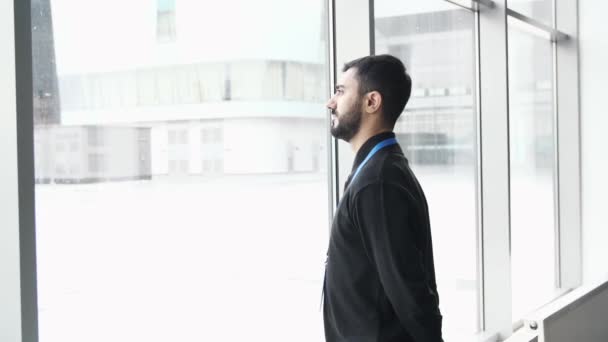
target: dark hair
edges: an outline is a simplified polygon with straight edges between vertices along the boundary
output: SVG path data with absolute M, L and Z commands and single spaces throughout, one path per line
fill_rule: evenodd
M 381 94 L 383 103 L 382 110 L 387 123 L 393 126 L 403 111 L 410 97 L 411 93 L 412 82 L 402 62 L 394 56 L 386 55 L 366 56 L 346 63 L 342 71 L 345 72 L 352 68 L 356 68 L 356 76 L 359 82 L 359 89 L 360 95 L 373 91 L 377 91 Z

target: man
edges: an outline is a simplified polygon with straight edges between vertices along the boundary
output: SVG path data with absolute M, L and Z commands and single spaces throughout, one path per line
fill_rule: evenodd
M 400 60 L 388 54 L 361 58 L 345 64 L 341 80 L 327 106 L 331 111 L 331 132 L 334 137 L 348 141 L 356 155 L 351 173 L 345 185 L 345 190 L 334 216 L 327 258 L 323 308 L 326 342 L 440 342 L 442 317 L 438 306 L 439 300 L 436 285 L 428 209 L 424 194 L 395 138 L 393 129 L 409 98 L 411 91 L 411 80 Z

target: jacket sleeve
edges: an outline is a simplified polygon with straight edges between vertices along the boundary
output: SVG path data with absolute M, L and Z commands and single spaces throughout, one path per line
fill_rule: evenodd
M 425 232 L 428 228 L 419 226 L 421 221 L 420 215 L 428 215 L 421 208 L 422 203 L 417 203 L 407 190 L 396 184 L 379 183 L 369 185 L 360 191 L 354 199 L 354 220 L 359 230 L 364 247 L 371 263 L 375 266 L 382 286 L 386 295 L 405 330 L 410 334 L 414 341 L 427 342 L 441 342 L 441 316 L 438 309 L 438 296 L 432 288 L 427 274 L 429 265 L 425 265 L 426 243 L 430 241 L 427 237 L 430 232 Z

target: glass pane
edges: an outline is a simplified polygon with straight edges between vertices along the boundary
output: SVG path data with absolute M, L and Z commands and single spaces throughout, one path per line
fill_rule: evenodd
M 443 332 L 445 341 L 468 341 L 478 330 L 477 224 L 476 193 L 477 123 L 475 61 L 475 21 L 474 14 L 441 0 L 396 1 L 377 0 L 375 11 L 376 54 L 388 53 L 399 57 L 405 64 L 412 78 L 413 84 L 412 96 L 396 127 L 396 134 L 405 153 L 426 194 L 430 210 L 440 305 L 444 320 Z
M 553 28 L 553 18 L 554 0 L 508 0 L 508 7 L 513 10 L 527 16 Z
M 513 321 L 521 319 L 523 315 L 537 308 L 552 299 L 555 292 L 555 195 L 554 186 L 555 164 L 555 145 L 553 91 L 554 90 L 552 47 L 551 42 L 512 27 L 509 23 L 508 37 L 509 61 L 510 138 L 511 216 L 511 245 L 513 297 Z
M 319 308 L 329 228 L 327 154 L 328 127 L 325 103 L 328 94 L 326 3 L 321 0 L 232 0 L 209 2 L 196 0 L 154 1 L 32 0 L 35 107 L 36 209 L 38 258 L 40 342 L 229 341 L 324 341 L 323 326 Z M 158 40 L 160 34 L 171 34 L 172 44 Z M 171 12 L 171 25 L 164 25 L 164 12 Z

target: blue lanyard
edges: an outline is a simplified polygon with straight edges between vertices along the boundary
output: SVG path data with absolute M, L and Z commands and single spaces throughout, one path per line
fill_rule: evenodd
M 353 176 L 349 184 L 352 184 L 354 180 L 363 167 L 373 156 L 375 154 L 381 149 L 385 147 L 397 144 L 397 140 L 394 138 L 389 138 L 379 143 L 371 150 L 363 161 L 358 167 Z

